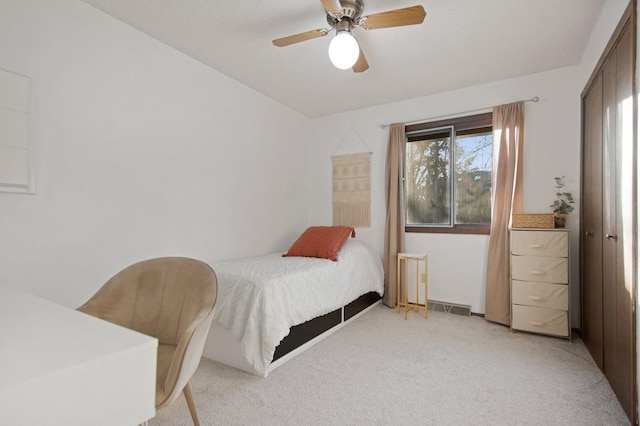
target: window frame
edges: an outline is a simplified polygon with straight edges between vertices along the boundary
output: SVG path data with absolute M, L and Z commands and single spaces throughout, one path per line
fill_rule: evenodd
M 473 115 L 429 122 L 414 124 L 405 126 L 405 154 L 403 160 L 403 208 L 404 220 L 406 220 L 406 208 L 407 204 L 406 193 L 406 145 L 409 141 L 408 135 L 415 134 L 422 131 L 426 132 L 448 127 L 453 125 L 454 131 L 454 138 L 452 141 L 451 151 L 455 150 L 455 139 L 460 135 L 468 134 L 473 131 L 492 131 L 492 112 L 487 112 Z M 453 225 L 405 225 L 405 232 L 412 233 L 437 233 L 460 234 L 472 234 L 489 235 L 491 224 L 455 224 L 455 216 Z M 453 175 L 450 184 L 450 192 L 451 202 L 455 204 L 455 196 Z

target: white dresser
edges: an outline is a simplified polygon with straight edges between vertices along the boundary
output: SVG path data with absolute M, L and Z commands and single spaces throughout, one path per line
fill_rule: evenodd
M 510 234 L 511 272 L 511 329 L 570 338 L 570 297 L 569 274 L 569 232 L 565 229 L 512 229 Z

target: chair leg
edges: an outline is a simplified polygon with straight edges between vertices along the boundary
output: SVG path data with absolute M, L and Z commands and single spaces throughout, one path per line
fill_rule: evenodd
M 188 382 L 184 387 L 183 392 L 187 402 L 188 406 L 194 425 L 195 426 L 200 426 L 195 407 L 193 400 L 192 395 L 189 384 Z

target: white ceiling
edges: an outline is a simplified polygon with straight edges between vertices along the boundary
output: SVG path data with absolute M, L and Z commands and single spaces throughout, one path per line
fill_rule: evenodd
M 424 24 L 374 30 L 355 29 L 354 34 L 366 55 L 370 68 L 359 74 L 334 68 L 328 59 L 327 48 L 333 34 L 282 48 L 273 46 L 270 40 L 310 30 L 328 27 L 325 13 L 320 0 L 83 0 L 89 4 L 227 75 L 232 78 L 309 117 L 315 117 L 423 96 L 535 73 L 579 63 L 591 32 L 605 0 L 365 0 L 365 15 L 421 4 L 427 12 Z

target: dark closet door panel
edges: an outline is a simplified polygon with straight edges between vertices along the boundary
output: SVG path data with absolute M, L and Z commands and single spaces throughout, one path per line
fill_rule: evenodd
M 603 230 L 605 234 L 615 227 L 616 195 L 615 168 L 615 155 L 617 127 L 617 54 L 615 49 L 605 62 L 603 69 L 603 175 Z M 602 282 L 603 326 L 604 372 L 613 388 L 617 387 L 616 360 L 617 356 L 616 333 L 617 300 L 616 293 L 616 250 L 612 240 L 607 240 L 602 234 L 603 254 L 602 260 L 603 274 Z
M 594 80 L 583 100 L 583 135 L 584 141 L 582 154 L 583 158 L 581 228 L 581 298 L 582 302 L 581 317 L 581 336 L 585 344 L 599 368 L 604 371 L 603 340 L 602 267 L 602 145 L 603 120 L 602 94 L 603 86 L 601 73 Z
M 614 390 L 627 414 L 631 417 L 635 406 L 634 377 L 633 292 L 632 262 L 630 259 L 633 234 L 632 218 L 634 214 L 633 209 L 627 207 L 633 195 L 629 188 L 632 179 L 630 173 L 634 164 L 630 159 L 633 155 L 633 133 L 634 125 L 633 102 L 634 56 L 635 46 L 632 28 L 629 24 L 622 34 L 616 50 L 616 72 L 617 124 L 614 165 L 616 201 L 612 229 L 606 229 L 612 238 L 605 239 L 606 249 L 610 247 L 616 254 L 615 273 L 616 321 L 616 350 L 615 373 L 617 386 Z

